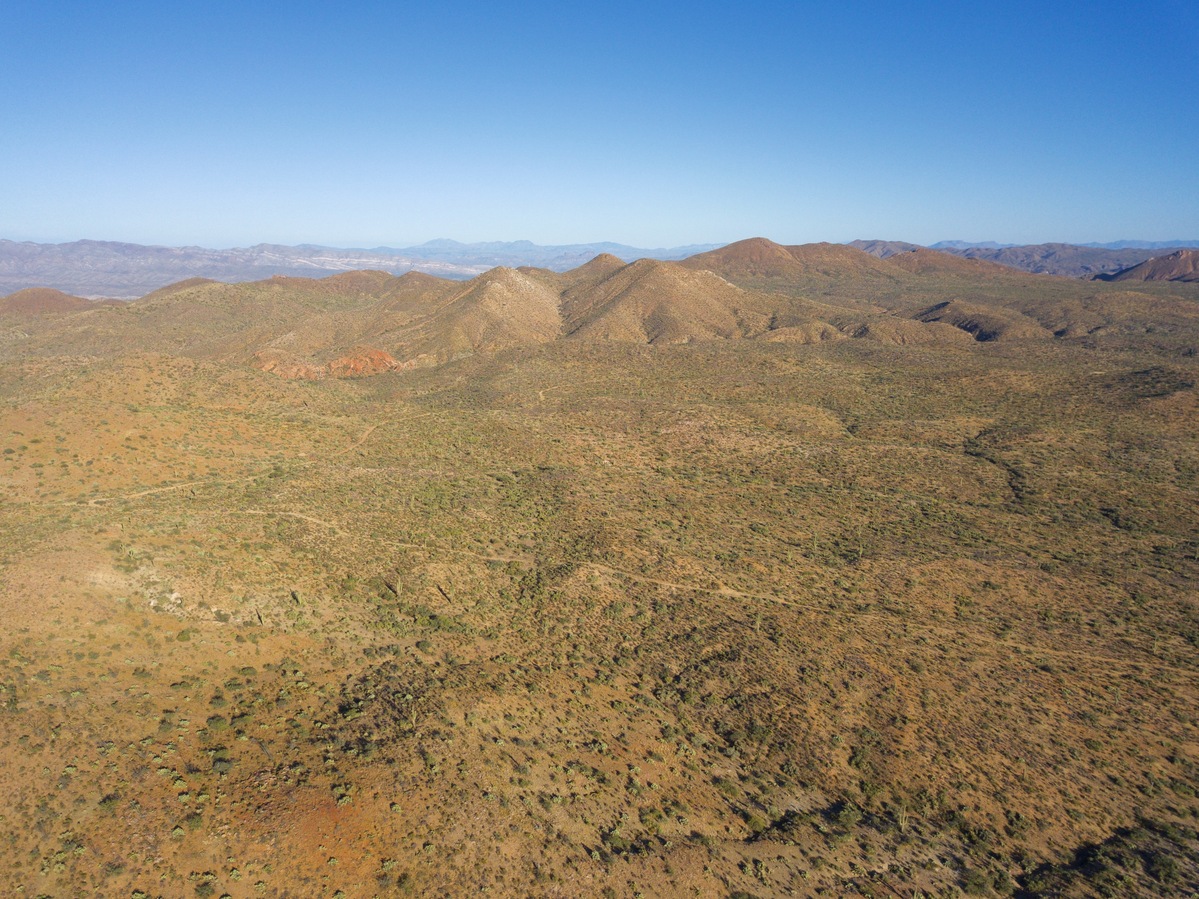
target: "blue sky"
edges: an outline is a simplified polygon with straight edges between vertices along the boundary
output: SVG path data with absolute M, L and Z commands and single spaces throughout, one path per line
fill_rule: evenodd
M 645 247 L 729 241 L 759 234 L 784 243 L 878 237 L 926 243 L 949 238 L 1011 242 L 1199 239 L 1199 21 L 1193 0 L 1086 3 L 595 3 L 480 3 L 70 2 L 6 0 L 0 6 L 0 238 L 57 242 L 85 238 L 222 247 L 267 242 L 351 246 L 406 245 L 437 237 L 558 243 L 613 240 Z

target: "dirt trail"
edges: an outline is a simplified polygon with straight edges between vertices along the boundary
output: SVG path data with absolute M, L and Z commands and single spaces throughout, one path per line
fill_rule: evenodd
M 266 516 L 275 515 L 294 518 L 324 527 L 332 531 L 341 537 L 349 537 L 350 535 L 331 522 L 301 513 L 287 510 L 258 510 L 250 509 L 242 510 L 224 510 L 224 514 Z
M 436 555 L 454 555 L 472 558 L 485 562 L 514 563 L 532 566 L 536 564 L 536 560 L 528 557 L 501 555 L 488 555 L 471 551 L 446 548 L 415 543 L 385 540 L 379 540 L 375 542 L 391 547 L 396 548 L 417 550 Z
M 88 505 L 97 505 L 114 501 L 140 498 L 146 496 L 198 486 L 210 486 L 220 484 L 227 484 L 242 483 L 254 480 L 259 474 L 230 480 L 224 479 L 216 479 L 200 480 L 143 490 L 115 496 L 94 498 L 88 501 Z
M 545 393 L 548 391 L 561 390 L 570 387 L 576 389 L 581 386 L 599 383 L 603 383 L 606 379 L 591 379 L 565 384 L 560 384 L 538 389 L 538 398 L 539 404 L 545 404 Z
M 666 588 L 737 599 L 761 601 L 818 614 L 835 615 L 860 621 L 875 621 L 893 625 L 896 620 L 894 616 L 867 612 L 830 609 L 821 604 L 785 599 L 775 594 L 744 591 L 723 585 L 711 586 L 677 582 L 638 574 L 598 563 L 582 563 L 580 567 L 615 577 Z M 991 647 L 1002 646 L 1016 651 L 1127 668 L 1174 672 L 1190 678 L 1199 678 L 1199 671 L 1157 661 L 1121 659 L 1080 650 L 1044 648 L 996 638 L 988 642 Z M 536 560 L 528 557 L 484 554 L 466 550 L 395 541 L 380 541 L 390 547 L 422 551 L 434 555 L 448 555 L 471 558 L 490 563 L 536 565 Z M 239 478 L 199 480 L 141 490 L 130 493 L 89 499 L 86 505 L 95 506 L 119 500 L 135 499 L 200 486 L 227 485 L 254 481 L 261 473 Z M 262 516 L 277 515 L 304 521 L 329 530 L 339 537 L 346 538 L 352 536 L 333 522 L 292 510 L 220 509 L 201 513 Z M 391 419 L 368 426 L 354 442 L 326 457 L 330 459 L 343 456 L 362 446 L 382 425 L 399 424 L 431 416 L 435 412 L 425 412 L 417 415 Z M 905 627 L 949 637 L 960 638 L 967 634 L 964 630 L 905 620 Z M 320 464 L 318 459 L 295 460 L 294 465 L 306 467 Z M 79 505 L 76 500 L 31 505 Z
M 348 453 L 362 445 L 380 426 L 381 422 L 368 427 L 356 441 L 348 446 L 340 450 L 330 454 L 329 458 L 334 458 Z
M 437 413 L 431 411 L 399 418 L 389 419 L 369 426 L 355 442 L 344 448 L 331 454 L 328 458 L 334 458 L 347 454 L 363 445 L 372 434 L 380 427 L 384 425 L 402 424 L 431 416 Z
M 128 500 L 195 487 L 222 486 L 250 482 L 263 475 L 259 473 L 237 478 L 210 478 L 144 489 L 128 493 L 88 498 L 85 505 L 96 506 L 123 500 Z M 410 421 L 431 416 L 434 412 L 425 412 L 417 415 L 387 420 L 368 426 L 353 443 L 328 455 L 325 459 L 332 459 L 348 454 L 365 443 L 378 428 L 386 424 L 401 424 Z M 29 500 L 25 505 L 32 506 L 79 506 L 82 502 L 82 497 L 71 500 L 61 500 L 45 501 Z M 320 464 L 320 459 L 305 458 L 290 460 L 288 464 L 293 468 L 310 467 Z M 264 469 L 275 464 L 274 462 L 259 461 L 257 464 Z

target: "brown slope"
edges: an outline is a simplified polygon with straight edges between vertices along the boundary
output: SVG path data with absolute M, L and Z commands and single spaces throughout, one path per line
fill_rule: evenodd
M 207 284 L 219 283 L 212 279 L 198 277 L 182 280 L 162 287 L 145 295 L 141 299 L 155 298 L 168 296 L 181 291 Z
M 741 296 L 740 290 L 708 273 L 698 273 L 647 260 L 629 267 L 614 256 L 601 255 L 576 269 L 560 274 L 537 268 L 496 268 L 466 283 L 408 275 L 396 280 L 390 295 L 368 309 L 330 312 L 304 321 L 257 351 L 255 361 L 259 367 L 292 377 L 335 377 L 341 368 L 353 368 L 356 375 L 384 369 L 433 365 L 476 352 L 554 341 L 565 332 L 561 309 L 571 310 L 567 329 L 583 336 L 643 342 L 672 342 L 733 334 L 739 327 L 726 305 L 713 301 L 713 293 Z
M 936 304 L 917 316 L 917 320 L 926 323 L 942 323 L 954 326 L 972 335 L 976 341 L 985 342 L 1003 339 L 1026 338 L 1042 339 L 1052 337 L 1051 332 L 1034 319 L 1013 309 L 967 302 L 957 299 Z
M 288 334 L 297 333 L 297 342 L 309 349 L 334 342 L 342 335 L 327 322 L 336 313 L 364 309 L 376 302 L 387 283 L 377 284 L 372 291 L 369 285 L 341 280 L 277 277 L 261 281 L 230 285 L 217 282 L 203 283 L 169 294 L 148 297 L 130 304 L 128 315 L 137 322 L 137 337 L 154 349 L 165 345 L 182 354 L 197 357 L 218 357 L 245 360 L 258 348 Z M 306 342 L 302 335 L 313 328 L 314 321 L 323 319 L 319 335 Z M 388 283 L 398 279 L 387 275 Z
M 898 346 L 920 345 L 961 346 L 973 343 L 975 338 L 971 333 L 951 323 L 935 320 L 923 321 L 884 316 L 875 316 L 850 329 L 849 336 L 858 339 Z
M 403 355 L 402 345 L 420 333 L 421 326 L 437 315 L 462 292 L 464 283 L 410 271 L 401 277 L 372 278 L 374 290 L 368 303 L 345 308 L 330 309 L 300 318 L 288 329 L 254 350 L 254 364 L 260 369 L 293 378 L 357 377 L 399 368 L 412 367 L 418 362 L 397 359 L 392 353 Z
M 344 273 L 321 279 L 280 277 L 240 284 L 193 280 L 154 293 L 118 308 L 95 310 L 76 326 L 66 324 L 25 343 L 23 351 L 54 355 L 89 355 L 134 352 L 165 352 L 197 358 L 216 358 L 300 377 L 353 376 L 417 364 L 433 364 L 476 351 L 552 340 L 560 334 L 559 290 L 543 278 L 497 268 L 467 283 L 411 273 L 401 277 L 372 271 Z
M 853 247 L 827 243 L 783 246 L 763 238 L 752 238 L 687 258 L 678 264 L 691 269 L 711 271 L 740 286 L 755 285 L 783 280 L 823 277 L 841 278 L 866 275 L 893 277 L 895 272 L 881 260 Z
M 545 268 L 534 266 L 517 266 L 514 270 L 523 275 L 558 290 L 562 289 L 562 278 L 561 273 Z
M 354 348 L 325 362 L 315 361 L 275 347 L 264 347 L 254 353 L 254 367 L 290 379 L 319 380 L 330 377 L 337 378 L 352 378 L 363 377 L 412 366 L 400 362 L 384 350 L 363 346 Z
M 1154 256 L 1164 255 L 1178 248 L 1161 249 L 1131 248 L 1112 249 L 1095 247 L 1087 247 L 1058 243 L 995 248 L 991 247 L 942 247 L 943 251 L 953 255 L 992 261 L 1005 266 L 1035 274 L 1052 274 L 1073 277 L 1102 277 L 1136 265 Z
M 585 284 L 564 294 L 562 309 L 567 334 L 576 338 L 656 344 L 681 343 L 699 340 L 734 338 L 765 329 L 769 318 L 761 302 L 750 294 L 708 271 L 693 271 L 674 263 L 643 259 L 621 268 L 595 284 Z
M 604 253 L 598 255 L 589 261 L 578 267 L 561 274 L 560 278 L 565 290 L 577 289 L 589 285 L 593 286 L 606 279 L 625 267 L 627 263 L 612 254 Z
M 322 287 L 331 292 L 346 295 L 369 295 L 376 296 L 388 290 L 400 278 L 387 272 L 378 270 L 356 270 L 333 275 L 319 280 Z
M 404 360 L 430 364 L 485 350 L 549 342 L 562 334 L 562 322 L 559 313 L 559 292 L 542 279 L 504 267 L 497 267 L 473 279 L 449 296 L 441 307 L 417 324 L 389 336 L 384 342 L 394 345 L 393 354 Z
M 464 283 L 411 273 L 380 285 L 383 297 L 361 307 L 334 309 L 303 318 L 255 350 L 254 365 L 287 377 L 310 378 L 360 376 L 392 369 L 434 365 L 475 352 L 553 340 L 561 333 L 557 291 L 540 277 L 499 267 Z
M 773 343 L 787 343 L 801 345 L 808 345 L 846 339 L 848 335 L 830 323 L 818 319 L 807 323 L 769 328 L 766 332 L 759 336 L 762 341 Z
M 117 307 L 96 307 L 64 318 L 57 327 L 41 332 L 25 349 L 36 354 L 97 356 L 135 352 L 165 352 L 195 358 L 221 358 L 240 361 L 251 359 L 255 350 L 291 332 L 304 329 L 307 320 L 338 311 L 368 308 L 380 298 L 364 291 L 370 285 L 295 278 L 283 278 L 235 285 L 198 279 L 178 284 Z M 399 279 L 387 275 L 379 289 L 392 288 Z M 325 333 L 320 340 L 328 346 L 331 334 Z
M 253 350 L 253 364 L 258 368 L 287 378 L 320 379 L 328 377 L 359 377 L 404 367 L 402 363 L 380 347 L 387 333 L 407 327 L 444 303 L 446 297 L 459 287 L 459 283 L 417 273 L 409 273 L 398 278 L 372 279 L 375 292 L 383 297 L 367 305 L 324 311 L 301 317 L 286 331 Z M 345 288 L 360 289 L 372 284 L 342 283 Z
M 863 312 L 883 311 L 877 300 L 902 288 L 912 277 L 883 260 L 851 247 L 826 243 L 789 246 L 783 246 L 761 238 L 755 238 L 682 260 L 680 264 L 688 268 L 711 271 L 741 288 L 799 299 L 818 297 L 824 302 Z
M 1183 249 L 1167 255 L 1155 257 L 1111 275 L 1099 276 L 1099 280 L 1122 281 L 1165 281 L 1194 282 L 1199 281 L 1199 250 L 1191 249 Z
M 815 275 L 838 278 L 880 276 L 886 278 L 893 276 L 893 270 L 887 266 L 886 262 L 853 247 L 825 242 L 785 246 L 799 267 L 797 273 L 810 276 Z
M 1013 303 L 1012 307 L 1033 317 L 1060 338 L 1117 337 L 1136 339 L 1150 333 L 1163 334 L 1192 332 L 1199 323 L 1199 305 L 1181 296 L 1160 295 L 1127 289 L 1123 290 L 1102 291 L 1065 298 L 1052 302 L 1033 302 Z
M 861 305 L 819 302 L 785 291 L 769 294 L 738 287 L 706 269 L 695 270 L 679 264 L 642 260 L 617 271 L 595 286 L 569 290 L 564 294 L 563 313 L 570 336 L 659 344 L 718 339 L 759 338 L 767 341 L 807 344 L 853 337 L 894 344 L 958 344 L 971 342 L 972 336 L 950 324 L 920 322 L 879 314 Z M 738 253 L 724 256 L 723 262 L 748 263 L 741 272 L 845 272 L 844 260 L 855 266 L 861 262 L 861 252 L 841 253 L 836 245 L 817 245 L 789 248 L 758 239 L 742 243 Z
M 390 279 L 377 293 L 379 301 L 370 307 L 372 313 L 380 317 L 378 327 L 396 327 L 403 320 L 412 320 L 441 306 L 460 290 L 464 282 L 442 278 L 418 272 L 411 272 Z
M 27 288 L 8 295 L 0 300 L 0 314 L 10 314 L 24 316 L 52 315 L 79 311 L 93 307 L 91 301 L 50 288 Z
M 802 297 L 795 297 L 782 294 L 764 295 L 769 302 L 769 316 L 765 330 L 756 336 L 764 341 L 806 344 L 843 339 L 850 336 L 862 319 L 863 313 L 859 310 L 852 310 L 840 305 L 829 304 Z
M 995 263 L 979 259 L 967 258 L 927 248 L 919 248 L 909 252 L 895 254 L 887 257 L 887 262 L 895 267 L 912 274 L 926 275 L 931 274 L 952 274 L 973 277 L 1011 277 L 1015 274 L 1011 268 Z
M 741 278 L 776 277 L 793 272 L 796 268 L 796 260 L 786 248 L 765 238 L 756 237 L 736 242 L 721 248 L 683 259 L 679 264 L 687 268 L 712 271 L 726 278 Z

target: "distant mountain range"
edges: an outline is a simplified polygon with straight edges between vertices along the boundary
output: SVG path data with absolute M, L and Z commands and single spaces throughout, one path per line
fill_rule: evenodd
M 628 261 L 643 258 L 656 259 L 666 261 L 677 260 L 716 248 L 722 244 L 691 245 L 669 248 L 641 248 L 610 242 L 564 245 L 539 245 L 528 241 L 463 243 L 449 239 L 437 239 L 419 245 L 397 249 L 379 248 L 374 252 L 397 255 L 429 263 L 488 268 L 501 265 L 512 267 L 533 266 L 561 272 L 575 268 L 603 253 Z
M 1124 241 L 1113 244 L 1093 244 L 1079 245 L 1056 243 L 1020 246 L 985 242 L 974 244 L 958 241 L 943 241 L 932 245 L 932 249 L 966 258 L 984 260 L 1031 273 L 1058 275 L 1070 277 L 1094 277 L 1112 275 L 1156 257 L 1199 246 L 1199 241 L 1182 241 L 1167 243 Z M 881 258 L 912 251 L 917 245 L 901 241 L 871 240 L 855 240 L 849 245 Z
M 344 249 L 312 245 L 288 246 L 261 244 L 246 248 L 220 249 L 154 246 L 118 242 L 86 240 L 53 244 L 0 240 L 0 295 L 31 287 L 50 287 L 84 297 L 135 298 L 169 284 L 195 277 L 231 282 L 262 279 L 276 275 L 317 277 L 348 271 L 371 269 L 396 274 L 417 271 L 453 279 L 468 279 L 499 265 L 533 265 L 555 271 L 567 271 L 605 252 L 627 260 L 642 258 L 676 260 L 719 246 L 712 244 L 672 248 L 640 248 L 607 242 L 542 247 L 527 241 L 464 244 L 450 240 L 435 240 L 419 246 L 402 248 Z
M 542 246 L 528 241 L 464 243 L 443 238 L 416 246 L 397 248 L 348 249 L 311 245 L 289 246 L 262 244 L 246 248 L 219 249 L 156 246 L 89 240 L 52 244 L 0 240 L 0 296 L 33 287 L 53 288 L 80 297 L 134 298 L 183 280 L 197 277 L 232 283 L 259 280 L 273 276 L 320 277 L 347 271 L 375 270 L 397 275 L 413 271 L 464 281 L 497 266 L 531 266 L 557 272 L 572 270 L 601 254 L 629 261 L 640 259 L 676 261 L 719 248 L 719 243 L 668 248 L 642 248 L 609 242 Z M 1199 246 L 1199 241 L 1180 241 L 1168 244 L 1131 241 L 1102 245 L 1043 244 L 1028 246 L 1005 246 L 992 242 L 943 241 L 928 248 L 904 241 L 856 240 L 847 245 L 880 259 L 929 249 L 963 258 L 981 260 L 1032 273 L 1090 278 L 1112 276 L 1149 260 Z
M 1110 249 L 1151 249 L 1158 250 L 1178 247 L 1185 248 L 1199 248 L 1199 241 L 1191 240 L 1160 241 L 1156 242 L 1126 240 L 1108 243 L 1085 243 L 1080 246 Z
M 92 302 L 49 288 L 23 289 L 0 299 L 0 359 L 164 352 L 249 366 L 284 377 L 311 379 L 362 377 L 391 371 L 432 368 L 472 355 L 559 342 L 617 343 L 654 346 L 744 340 L 805 345 L 857 339 L 887 346 L 929 345 L 956 348 L 995 341 L 1107 340 L 1119 346 L 1131 332 L 1143 336 L 1150 322 L 1179 351 L 1191 348 L 1174 335 L 1193 334 L 1199 311 L 1183 287 L 1131 299 L 1123 286 L 1064 279 L 1048 286 L 1043 278 L 990 262 L 924 248 L 879 257 L 842 244 L 781 245 L 762 238 L 751 238 L 675 262 L 641 258 L 631 263 L 606 253 L 563 273 L 540 267 L 495 267 L 469 280 L 445 279 L 419 272 L 345 271 L 321 278 L 278 276 L 235 284 L 194 277 L 157 290 L 131 302 Z M 1159 260 L 1132 278 L 1178 281 L 1195 274 L 1199 251 L 1186 250 Z
M 1088 242 L 1072 245 L 1082 247 L 1104 249 L 1166 249 L 1184 247 L 1199 247 L 1199 241 L 1176 240 L 1172 241 L 1150 241 L 1122 240 L 1108 243 Z M 980 249 L 996 249 L 1011 248 L 1021 246 L 1016 244 L 1002 244 L 992 241 L 975 242 L 958 240 L 945 240 L 929 245 L 930 249 L 949 250 Z

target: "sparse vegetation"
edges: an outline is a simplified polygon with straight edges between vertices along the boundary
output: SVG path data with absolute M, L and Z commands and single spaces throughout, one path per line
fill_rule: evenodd
M 6 421 L 0 548 L 0 774 L 12 788 L 0 831 L 5 880 L 28 894 L 221 895 L 557 894 L 666 895 L 1184 895 L 1199 888 L 1195 752 L 1199 475 L 1196 287 L 1111 285 L 939 272 L 893 276 L 871 263 L 851 274 L 716 272 L 741 288 L 768 286 L 790 297 L 752 338 L 761 295 L 739 307 L 744 335 L 677 344 L 578 338 L 477 348 L 473 355 L 359 379 L 282 380 L 221 343 L 244 300 L 266 324 L 376 307 L 378 296 L 325 297 L 319 285 L 197 285 L 134 305 L 83 354 L 69 314 L 0 349 L 0 396 Z M 885 341 L 878 334 L 941 335 L 951 324 L 914 319 L 956 296 L 990 312 L 995 340 Z M 815 303 L 837 338 L 799 341 L 800 311 Z M 154 346 L 169 312 L 190 329 L 182 349 Z M 657 269 L 655 284 L 706 284 Z M 876 337 L 847 337 L 866 322 Z

